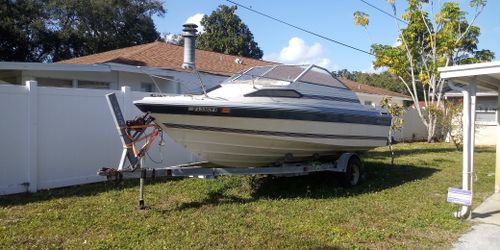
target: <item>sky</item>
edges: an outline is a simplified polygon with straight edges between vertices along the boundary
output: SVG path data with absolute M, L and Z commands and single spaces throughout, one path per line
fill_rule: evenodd
M 371 44 L 376 43 L 391 45 L 396 44 L 397 32 L 395 19 L 380 12 L 359 0 L 310 0 L 306 1 L 280 0 L 232 0 L 240 4 L 303 28 L 368 52 Z M 264 53 L 263 59 L 285 63 L 313 63 L 332 70 L 347 69 L 351 71 L 376 72 L 372 65 L 373 56 L 342 46 L 293 28 L 259 15 L 243 8 L 239 7 L 236 13 L 249 28 L 253 34 L 255 40 Z M 164 7 L 167 12 L 163 17 L 155 17 L 154 21 L 158 31 L 162 33 L 181 33 L 182 25 L 187 22 L 199 23 L 203 15 L 208 15 L 222 4 L 232 6 L 233 4 L 224 0 L 180 0 L 174 1 L 164 0 Z M 479 39 L 479 49 L 489 49 L 496 53 L 496 60 L 500 60 L 500 16 L 498 12 L 500 8 L 500 0 L 489 0 L 487 5 L 476 21 L 476 25 L 481 28 L 481 35 Z M 368 32 L 353 23 L 353 15 L 354 11 L 362 11 L 369 14 L 370 22 L 367 28 Z M 388 12 L 392 12 L 386 0 L 364 0 Z M 468 6 L 468 0 L 459 0 L 460 7 L 469 13 L 469 21 L 475 11 Z M 403 12 L 406 1 L 396 0 L 399 14 Z

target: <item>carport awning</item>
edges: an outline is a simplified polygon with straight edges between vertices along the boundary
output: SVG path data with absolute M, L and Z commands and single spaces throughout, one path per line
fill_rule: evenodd
M 464 100 L 463 103 L 463 136 L 464 140 L 463 155 L 463 174 L 462 189 L 468 190 L 472 191 L 472 173 L 474 172 L 473 163 L 474 144 L 475 114 L 476 90 L 486 89 L 496 91 L 498 93 L 497 113 L 496 146 L 496 160 L 495 183 L 495 192 L 500 192 L 500 61 L 492 62 L 446 67 L 438 69 L 442 78 L 452 82 L 463 84 L 464 86 L 462 90 Z M 459 215 L 463 217 L 470 216 L 470 207 L 464 207 Z
M 473 83 L 478 86 L 492 90 L 497 91 L 500 86 L 500 61 L 494 61 L 496 62 L 480 63 L 476 64 L 462 65 L 448 67 L 438 68 L 441 75 L 441 78 L 448 79 L 452 81 L 464 84 L 468 84 Z

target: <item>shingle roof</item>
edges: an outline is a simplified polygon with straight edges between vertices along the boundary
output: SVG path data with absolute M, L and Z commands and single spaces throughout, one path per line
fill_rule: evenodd
M 111 62 L 127 64 L 130 65 L 145 66 L 182 71 L 183 55 L 184 51 L 182 46 L 175 45 L 162 42 L 154 42 L 145 44 L 84 56 L 57 62 L 57 63 L 74 64 L 91 64 Z M 242 70 L 255 66 L 259 66 L 273 64 L 277 63 L 238 56 L 229 55 L 196 49 L 196 66 L 199 71 L 222 75 L 231 75 Z
M 70 59 L 57 62 L 67 64 L 94 64 L 112 62 L 132 65 L 153 67 L 181 71 L 185 71 L 182 68 L 184 48 L 181 46 L 170 44 L 163 42 L 153 42 L 146 44 L 138 45 L 134 46 Z M 196 49 L 196 66 L 199 71 L 221 75 L 231 75 L 235 73 L 251 67 L 276 64 L 279 64 L 274 62 L 224 54 Z M 348 87 L 355 92 L 399 97 L 406 98 L 410 97 L 396 92 L 355 82 L 341 77 L 341 81 Z
M 411 99 L 411 97 L 400 93 L 391 91 L 386 89 L 376 87 L 364 84 L 359 83 L 345 78 L 340 78 L 341 81 L 349 88 L 354 92 L 371 94 L 387 96 L 406 98 Z

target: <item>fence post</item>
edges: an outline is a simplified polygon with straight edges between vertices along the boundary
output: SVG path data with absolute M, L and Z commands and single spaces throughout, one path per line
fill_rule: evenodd
M 122 86 L 121 89 L 123 96 L 123 106 L 122 104 L 123 109 L 122 110 L 124 117 L 125 120 L 130 119 L 132 119 L 131 109 L 132 97 L 131 88 L 128 86 Z
M 28 108 L 27 116 L 28 120 L 27 126 L 28 132 L 27 140 L 28 168 L 28 192 L 36 192 L 38 189 L 38 123 L 38 96 L 37 81 L 30 80 L 25 82 L 27 91 L 28 90 L 27 94 Z

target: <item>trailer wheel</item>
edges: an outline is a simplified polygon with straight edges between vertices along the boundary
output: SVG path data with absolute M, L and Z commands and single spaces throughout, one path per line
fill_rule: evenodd
M 366 177 L 364 172 L 364 168 L 360 159 L 356 156 L 352 156 L 349 160 L 347 165 L 346 172 L 340 175 L 341 179 L 340 182 L 342 186 L 346 187 L 350 187 L 358 185 Z

